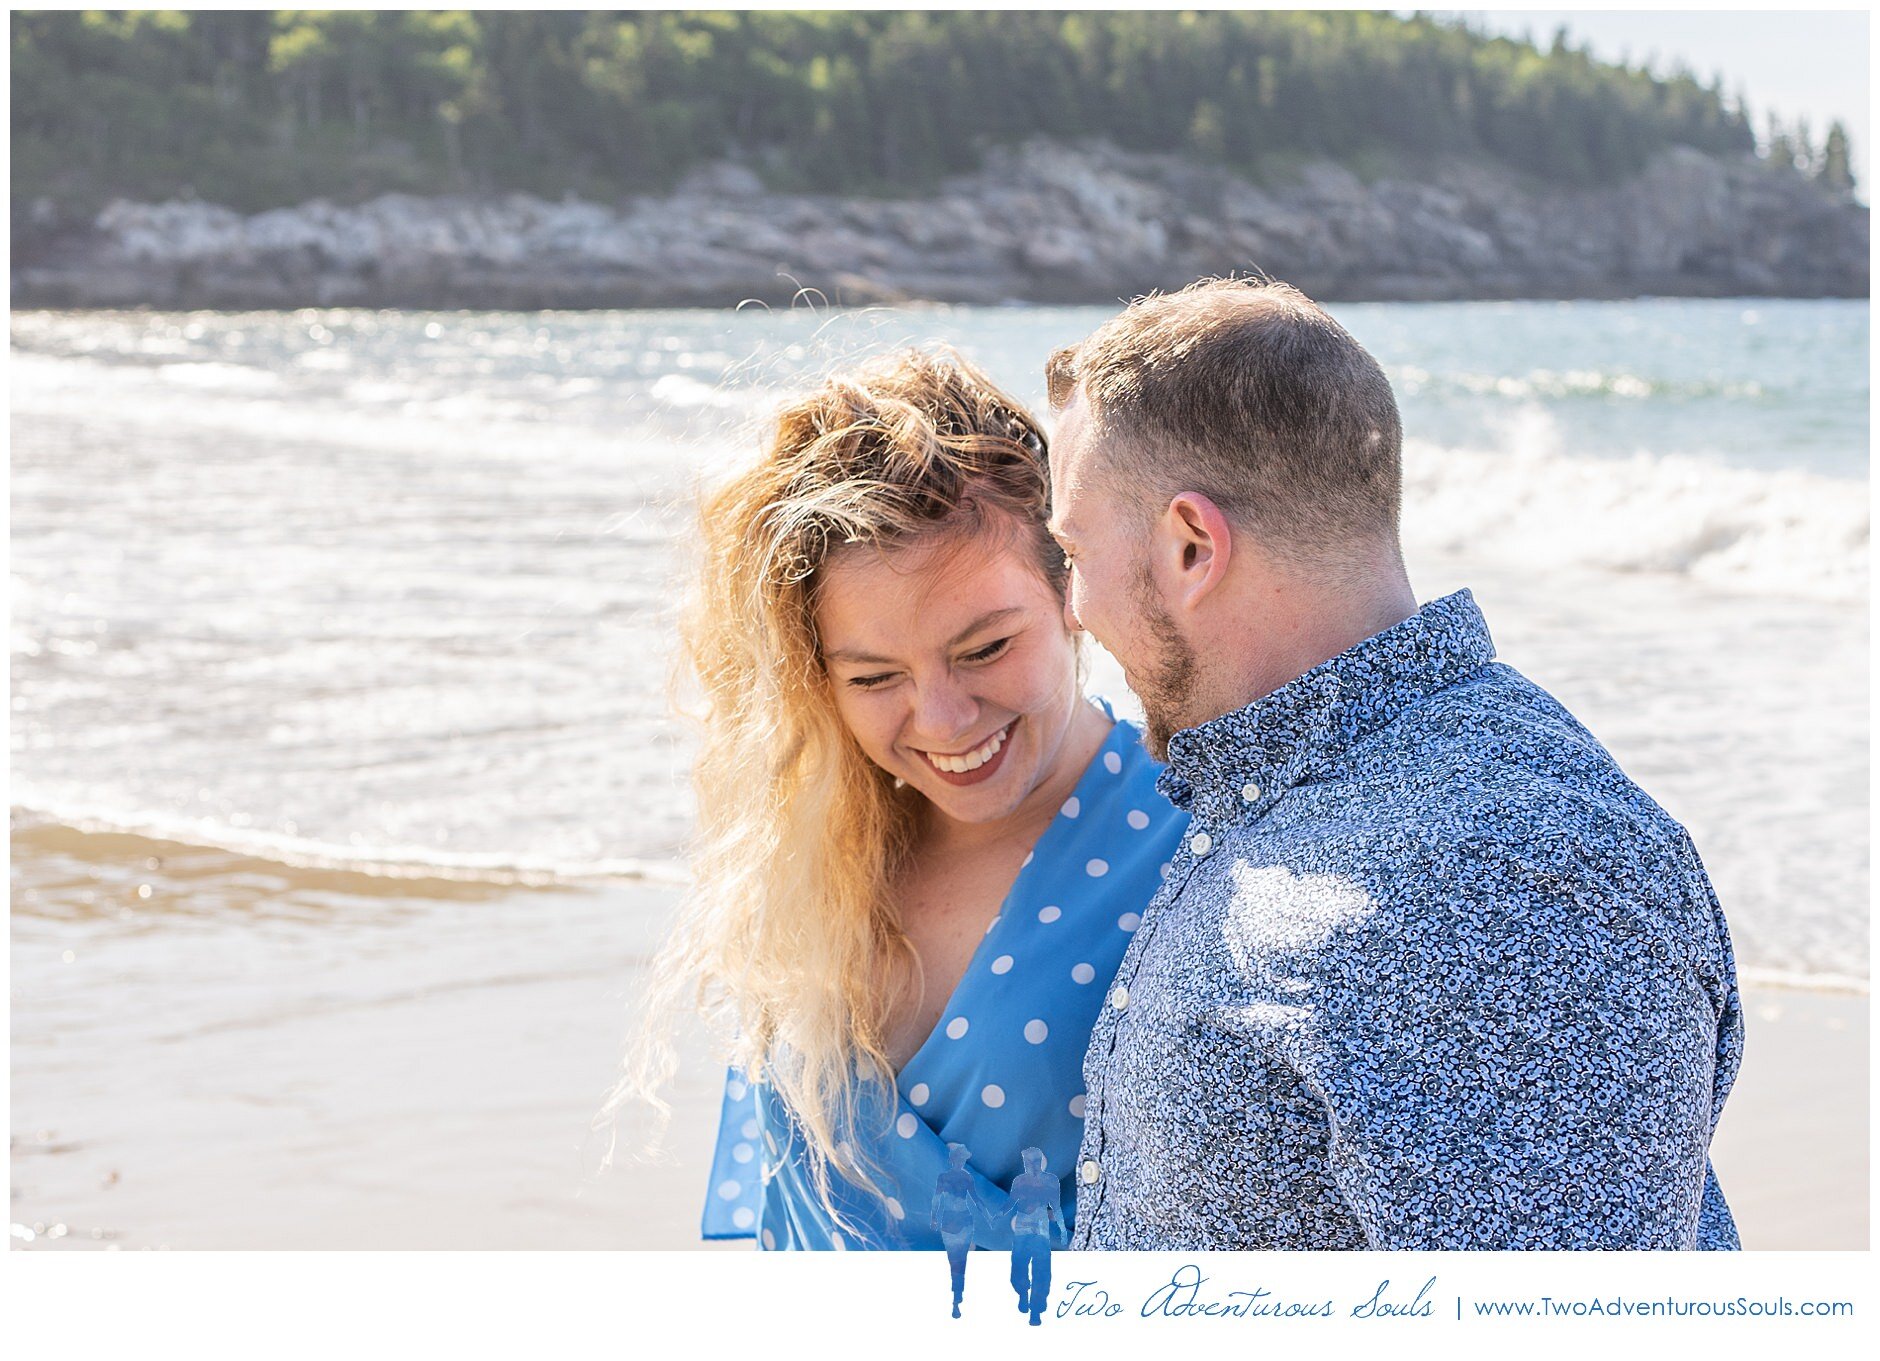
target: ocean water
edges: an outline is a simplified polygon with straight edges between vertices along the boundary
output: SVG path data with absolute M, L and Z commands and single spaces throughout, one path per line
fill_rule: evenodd
M 1104 308 L 624 314 L 15 314 L 11 325 L 11 1237 L 14 1247 L 690 1247 L 723 1072 L 695 1031 L 673 1087 L 672 1165 L 599 1167 L 595 1130 L 638 975 L 682 889 L 690 736 L 667 699 L 675 610 L 689 570 L 695 488 L 752 451 L 779 396 L 864 353 L 900 344 L 955 343 L 1036 405 L 1045 355 L 1102 321 Z M 1335 311 L 1389 368 L 1405 411 L 1406 549 L 1420 598 L 1474 588 L 1505 659 L 1556 693 L 1695 837 L 1725 905 L 1745 980 L 1802 985 L 1753 998 L 1749 1060 L 1718 1137 L 1719 1168 L 1754 1246 L 1863 1246 L 1863 1157 L 1864 1004 L 1868 967 L 1868 308 L 1846 302 L 1658 302 L 1343 306 Z M 1093 684 L 1132 710 L 1113 662 L 1097 656 Z M 1837 1031 L 1784 1029 L 1809 1008 L 1831 1007 Z
M 858 355 L 901 344 L 954 343 L 1039 407 L 1044 356 L 1099 324 L 1109 309 L 916 309 L 838 313 L 798 311 L 515 314 L 372 312 L 15 314 L 12 324 L 12 805 L 15 897 L 50 959 L 89 916 L 79 864 L 139 866 L 161 843 L 230 854 L 226 875 L 192 874 L 187 893 L 203 914 L 256 911 L 255 865 L 286 875 L 337 871 L 404 883 L 557 884 L 618 877 L 681 881 L 690 737 L 667 700 L 675 606 L 685 587 L 696 486 L 751 452 L 778 397 Z M 1405 539 L 1420 598 L 1473 586 L 1507 659 L 1555 692 L 1694 836 L 1717 882 L 1746 972 L 1841 983 L 1868 975 L 1868 308 L 1856 302 L 1650 300 L 1618 303 L 1367 304 L 1333 309 L 1386 366 L 1400 395 L 1407 433 Z M 1100 658 L 1097 684 L 1115 694 L 1120 674 Z

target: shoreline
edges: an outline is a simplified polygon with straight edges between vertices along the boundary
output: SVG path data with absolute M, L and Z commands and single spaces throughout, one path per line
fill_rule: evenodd
M 627 882 L 538 889 L 457 884 L 436 898 L 397 884 L 347 885 L 334 873 L 267 871 L 210 852 L 153 872 L 145 859 L 79 857 L 14 845 L 13 1247 L 17 1249 L 749 1249 L 744 1240 L 705 1244 L 697 1236 L 723 1074 L 698 1028 L 683 1029 L 664 1155 L 598 1172 L 605 1139 L 588 1128 L 613 1079 L 634 978 L 677 899 L 672 886 Z M 1743 983 L 1747 1052 L 1713 1144 L 1713 1161 L 1748 1250 L 1853 1250 L 1867 1247 L 1867 995 Z M 623 1141 L 644 1126 L 622 1122 Z

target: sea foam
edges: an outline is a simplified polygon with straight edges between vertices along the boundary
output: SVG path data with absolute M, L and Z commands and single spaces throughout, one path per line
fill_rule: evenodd
M 1794 469 L 1771 471 L 1729 467 L 1696 454 L 1639 452 L 1625 459 L 1580 457 L 1564 449 L 1552 417 L 1536 410 L 1512 426 L 1504 448 L 1447 447 L 1414 439 L 1405 442 L 1403 532 L 1408 547 L 1491 557 L 1535 571 L 1564 567 L 1673 574 L 1719 589 L 1850 603 L 1866 600 L 1871 516 L 1866 483 Z

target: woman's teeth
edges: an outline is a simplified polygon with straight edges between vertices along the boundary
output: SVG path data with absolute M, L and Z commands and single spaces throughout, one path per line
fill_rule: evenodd
M 936 768 L 951 773 L 959 774 L 969 772 L 987 763 L 1001 750 L 1009 729 L 1009 724 L 1007 729 L 1000 730 L 982 746 L 961 756 L 948 756 L 927 752 L 923 753 Z

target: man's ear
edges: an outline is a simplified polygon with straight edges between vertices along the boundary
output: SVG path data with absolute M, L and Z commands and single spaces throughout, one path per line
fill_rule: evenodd
M 1197 492 L 1182 492 L 1171 498 L 1158 526 L 1161 551 L 1157 554 L 1165 577 L 1165 600 L 1193 608 L 1223 584 L 1234 549 L 1232 528 L 1223 512 L 1211 499 Z

